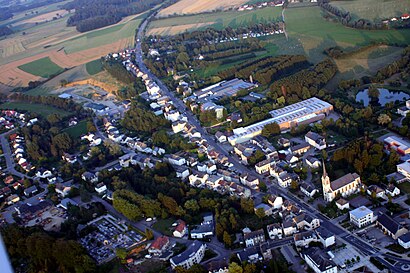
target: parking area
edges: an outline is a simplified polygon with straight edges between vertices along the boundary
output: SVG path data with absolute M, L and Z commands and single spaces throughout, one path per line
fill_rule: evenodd
M 376 246 L 377 247 L 385 247 L 395 242 L 390 236 L 386 236 L 380 229 L 374 226 L 372 226 L 365 229 L 358 233 L 356 234 L 359 236 L 364 240 Z
M 365 266 L 369 268 L 374 268 L 374 267 L 367 258 L 363 256 L 353 248 L 349 247 L 350 248 L 341 248 L 334 251 L 332 253 L 334 256 L 333 261 L 342 269 L 338 272 L 351 272 L 356 269 Z M 379 271 L 375 271 L 373 272 L 377 272 Z

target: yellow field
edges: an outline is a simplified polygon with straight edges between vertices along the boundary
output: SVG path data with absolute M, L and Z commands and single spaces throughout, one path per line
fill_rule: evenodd
M 214 24 L 216 22 L 207 22 L 205 23 L 188 24 L 182 25 L 172 26 L 153 28 L 148 30 L 147 34 L 150 35 L 160 35 L 164 36 L 169 35 L 174 35 L 187 31 L 191 29 L 195 29 Z
M 221 10 L 226 10 L 230 8 L 239 7 L 239 6 L 248 2 L 247 0 L 181 0 L 176 3 L 160 11 L 159 16 L 163 17 L 175 14 L 192 14 L 204 12 L 208 11 Z
M 29 23 L 32 24 L 45 22 L 53 20 L 54 17 L 63 17 L 68 14 L 68 11 L 66 10 L 57 10 L 52 12 L 51 12 L 40 15 L 26 20 L 20 21 L 22 22 L 18 24 L 25 24 Z

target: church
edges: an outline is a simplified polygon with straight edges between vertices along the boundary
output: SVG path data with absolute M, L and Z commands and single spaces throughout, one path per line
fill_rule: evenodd
M 324 162 L 323 163 L 323 174 L 321 179 L 322 181 L 323 195 L 325 201 L 330 202 L 335 199 L 339 195 L 345 197 L 357 192 L 360 188 L 361 182 L 360 176 L 356 173 L 349 173 L 341 177 L 336 180 L 331 182 L 326 170 Z

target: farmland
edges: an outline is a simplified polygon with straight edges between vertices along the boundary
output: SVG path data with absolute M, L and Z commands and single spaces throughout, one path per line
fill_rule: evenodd
M 44 57 L 46 58 L 39 59 L 29 63 L 19 66 L 18 68 L 28 73 L 45 78 L 49 78 L 51 76 L 62 72 L 64 70 L 63 69 L 51 61 L 49 57 Z
M 191 14 L 204 12 L 218 10 L 225 10 L 230 8 L 237 7 L 247 2 L 247 0 L 210 0 L 206 1 L 200 0 L 182 0 L 162 10 L 159 14 L 159 16 L 167 16 L 177 14 Z
M 271 7 L 252 11 L 243 11 L 241 12 L 235 11 L 217 12 L 209 14 L 204 14 L 161 19 L 152 22 L 149 27 L 148 34 L 172 35 L 186 31 L 186 30 L 191 31 L 211 27 L 219 30 L 228 27 L 236 28 L 242 26 L 272 21 L 280 19 L 282 9 L 278 7 Z
M 382 1 L 378 0 L 372 0 L 350 1 L 344 0 L 346 1 L 332 1 L 331 3 L 332 5 L 340 8 L 345 11 L 349 11 L 352 15 L 353 19 L 359 19 L 361 18 L 375 21 L 379 21 L 386 18 L 399 17 L 404 13 L 410 12 L 410 1 L 406 0 L 386 0 Z
M 51 62 L 62 68 L 70 68 L 87 63 L 111 52 L 128 47 L 134 43 L 134 35 L 145 14 L 140 14 L 127 17 L 117 24 L 97 30 L 86 33 L 78 33 L 74 27 L 67 27 L 66 24 L 67 17 L 33 26 L 26 30 L 24 35 L 20 32 L 12 35 L 6 39 L 0 40 L 0 83 L 10 86 L 26 86 L 29 81 L 41 80 L 48 73 L 37 73 L 31 74 L 29 69 L 24 71 L 18 68 L 43 58 L 49 58 Z
M 66 111 L 49 106 L 40 104 L 34 104 L 22 102 L 7 102 L 0 105 L 0 109 L 13 109 L 23 111 L 28 111 L 34 113 L 36 113 L 42 116 L 47 117 L 48 115 L 56 113 L 63 117 L 71 115 L 70 114 L 70 113 Z
M 103 70 L 102 64 L 100 59 L 99 59 L 92 61 L 86 64 L 86 69 L 88 74 L 93 75 L 97 74 Z

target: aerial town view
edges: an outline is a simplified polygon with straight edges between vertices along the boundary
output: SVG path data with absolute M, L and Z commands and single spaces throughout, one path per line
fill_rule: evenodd
M 410 0 L 7 0 L 0 0 L 0 273 L 333 273 L 410 273 Z

